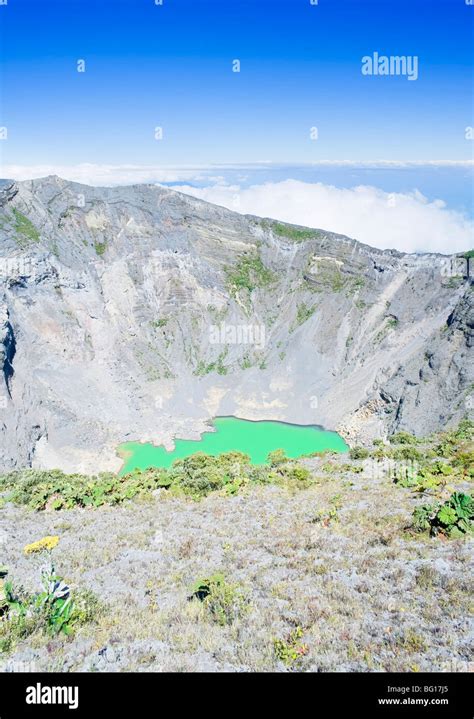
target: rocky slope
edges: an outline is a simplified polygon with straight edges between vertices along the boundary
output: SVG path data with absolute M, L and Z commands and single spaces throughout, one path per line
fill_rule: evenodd
M 0 359 L 3 369 L 0 398 L 0 469 L 27 465 L 85 471 L 118 468 L 117 444 L 132 439 L 172 445 L 174 435 L 197 438 L 211 416 L 231 414 L 250 419 L 276 419 L 299 423 L 314 423 L 338 430 L 350 440 L 387 435 L 402 428 L 420 435 L 456 422 L 472 409 L 474 321 L 474 297 L 465 266 L 439 255 L 410 255 L 373 249 L 354 240 L 323 230 L 311 230 L 238 214 L 168 189 L 147 185 L 98 189 L 50 177 L 26 182 L 3 181 L 0 186 Z

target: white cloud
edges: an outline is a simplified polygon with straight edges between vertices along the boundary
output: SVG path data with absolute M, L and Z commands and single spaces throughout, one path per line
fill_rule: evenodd
M 229 170 L 248 170 L 265 169 L 269 171 L 286 168 L 289 175 L 292 167 L 321 168 L 333 167 L 357 169 L 398 169 L 430 167 L 456 167 L 470 169 L 474 167 L 474 161 L 470 160 L 462 161 L 436 160 L 428 161 L 393 161 L 387 160 L 365 161 L 333 160 L 322 160 L 302 165 L 283 164 L 266 161 L 251 163 L 207 164 L 181 166 L 173 165 L 168 166 L 158 165 L 114 165 L 91 163 L 82 163 L 74 165 L 62 165 L 44 164 L 31 166 L 16 164 L 4 165 L 1 169 L 1 176 L 8 179 L 27 180 L 53 175 L 57 175 L 64 179 L 99 186 L 123 185 L 137 183 L 201 181 L 218 181 L 210 173 Z
M 143 183 L 198 181 L 210 178 L 202 173 L 205 168 L 197 167 L 174 167 L 130 165 L 102 165 L 86 163 L 69 166 L 47 165 L 36 165 L 32 166 L 18 165 L 7 165 L 2 168 L 2 176 L 9 179 L 20 180 L 27 180 L 45 177 L 49 175 L 57 175 L 62 178 L 68 180 L 96 186 L 107 186 Z
M 174 189 L 245 214 L 250 214 L 337 232 L 382 249 L 394 248 L 406 252 L 428 251 L 446 253 L 453 253 L 473 248 L 474 223 L 458 212 L 448 209 L 442 200 L 429 201 L 418 191 L 411 193 L 388 193 L 371 186 L 358 186 L 351 189 L 343 189 L 320 183 L 311 184 L 295 180 L 256 185 L 242 189 L 238 186 L 219 184 L 204 188 L 196 188 L 184 185 Z

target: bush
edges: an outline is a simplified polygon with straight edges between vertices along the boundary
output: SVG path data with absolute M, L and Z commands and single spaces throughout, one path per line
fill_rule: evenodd
M 472 442 L 474 439 L 474 422 L 466 418 L 467 419 L 462 420 L 456 429 L 443 433 L 438 436 L 438 442 L 436 449 L 438 455 L 447 458 L 451 457 L 455 452 L 459 450 L 460 445 L 466 442 Z
M 419 450 L 412 446 L 407 445 L 407 446 L 396 447 L 392 452 L 392 457 L 397 460 L 406 460 L 421 461 L 423 458 L 423 454 Z
M 299 641 L 303 635 L 302 627 L 298 626 L 290 632 L 286 638 L 282 639 L 274 639 L 273 642 L 274 651 L 277 659 L 288 666 L 291 665 L 299 660 L 308 653 L 308 646 Z
M 175 461 L 169 473 L 171 484 L 175 489 L 196 498 L 204 497 L 211 492 L 224 489 L 228 492 L 234 492 L 247 481 L 246 472 L 250 463 L 250 457 L 244 453 L 236 452 L 229 452 L 216 457 L 200 452 L 183 459 Z
M 222 626 L 230 624 L 245 611 L 247 600 L 243 592 L 239 588 L 237 584 L 232 584 L 227 582 L 223 574 L 216 573 L 208 578 L 200 579 L 195 582 L 192 587 L 190 599 L 195 599 L 201 601 L 204 605 L 212 620 Z
M 265 287 L 275 282 L 276 277 L 272 271 L 264 265 L 259 255 L 254 254 L 250 255 L 243 255 L 233 267 L 227 266 L 224 269 L 227 276 L 227 286 L 233 297 L 240 290 L 245 290 L 251 293 L 256 287 Z
M 276 222 L 268 223 L 266 222 L 261 224 L 265 227 L 269 227 L 275 235 L 299 241 L 303 241 L 321 236 L 321 233 L 315 230 L 297 227 L 284 223 Z
M 283 474 L 283 479 L 291 483 L 293 482 L 293 479 L 297 483 L 307 483 L 311 476 L 310 471 L 306 468 L 301 466 L 296 463 L 292 463 L 284 467 Z
M 391 444 L 410 445 L 416 444 L 418 442 L 417 438 L 413 435 L 405 431 L 401 431 L 391 436 L 389 440 Z
M 59 470 L 42 471 L 34 470 L 18 470 L 0 477 L 0 492 L 5 492 L 4 500 L 26 505 L 35 510 L 53 509 L 57 510 L 75 507 L 97 507 L 107 504 L 116 504 L 161 486 L 169 486 L 170 482 L 164 471 L 152 469 L 145 472 L 138 471 L 123 477 L 107 472 L 92 476 L 77 474 L 68 475 Z
M 460 469 L 462 473 L 470 477 L 474 477 L 474 446 L 472 442 L 470 443 L 462 444 L 453 456 L 452 461 L 453 466 Z
M 289 461 L 289 459 L 283 449 L 276 449 L 268 454 L 267 460 L 271 467 L 278 467 L 285 463 Z
M 365 448 L 360 446 L 356 446 L 356 447 L 351 448 L 349 452 L 349 455 L 351 459 L 365 459 L 370 456 L 368 455 L 370 454 L 369 450 Z
M 321 523 L 323 527 L 328 527 L 333 521 L 338 523 L 339 519 L 338 512 L 342 505 L 341 495 L 336 495 L 329 499 L 331 507 L 327 508 L 323 508 L 317 511 L 312 520 L 311 519 L 312 523 Z
M 412 489 L 418 492 L 422 492 L 444 488 L 447 482 L 453 478 L 452 476 L 454 472 L 453 468 L 449 464 L 439 461 L 419 467 L 404 467 L 396 471 L 394 481 L 399 486 Z
M 106 504 L 118 504 L 138 496 L 149 496 L 153 490 L 163 488 L 178 496 L 185 495 L 198 500 L 212 492 L 220 491 L 226 494 L 234 494 L 251 483 L 287 483 L 303 487 L 310 478 L 310 471 L 287 457 L 281 449 L 269 454 L 270 466 L 255 466 L 250 463 L 250 456 L 240 452 L 228 452 L 215 457 L 200 452 L 180 460 L 176 460 L 170 469 L 151 468 L 143 471 L 138 469 L 122 477 L 106 471 L 92 477 L 79 474 L 68 475 L 59 470 L 44 471 L 32 470 L 17 470 L 6 475 L 0 476 L 0 491 L 4 500 L 26 505 L 35 510 L 53 509 L 57 510 L 75 507 L 99 507 Z
M 73 600 L 69 587 L 57 576 L 52 564 L 43 568 L 41 573 L 42 591 L 36 594 L 28 594 L 21 588 L 15 588 L 12 581 L 0 580 L 0 651 L 7 652 L 12 649 L 17 642 L 39 632 L 52 636 L 60 634 L 71 636 L 76 628 L 95 619 L 99 609 L 99 602 L 91 592 L 78 593 L 77 600 Z M 2 576 L 6 576 L 7 571 L 3 569 Z
M 415 530 L 420 532 L 429 530 L 431 535 L 435 536 L 440 533 L 451 538 L 459 538 L 473 533 L 474 511 L 474 500 L 472 496 L 459 492 L 454 492 L 446 502 L 429 505 L 425 505 L 415 508 L 413 515 L 414 519 L 413 526 Z

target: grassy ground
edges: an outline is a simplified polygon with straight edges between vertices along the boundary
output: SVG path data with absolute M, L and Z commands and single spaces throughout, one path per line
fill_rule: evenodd
M 4 670 L 30 666 L 36 670 L 85 671 L 437 671 L 466 669 L 470 660 L 472 597 L 472 540 L 469 533 L 451 539 L 445 531 L 413 531 L 413 509 L 426 503 L 443 502 L 455 491 L 468 492 L 472 481 L 472 426 L 462 436 L 451 434 L 414 444 L 405 438 L 390 447 L 375 447 L 368 458 L 362 450 L 346 455 L 314 457 L 299 461 L 308 472 L 293 473 L 275 456 L 272 483 L 243 482 L 231 493 L 222 485 L 196 495 L 161 487 L 127 500 L 101 506 L 39 511 L 7 501 L 0 510 L 1 563 L 7 566 L 14 584 L 30 594 L 38 591 L 38 569 L 45 559 L 43 553 L 25 555 L 22 547 L 46 535 L 59 536 L 59 543 L 51 552 L 57 573 L 70 585 L 72 598 L 84 591 L 94 593 L 84 621 L 77 624 L 70 636 L 49 633 L 40 625 L 26 637 L 19 636 L 0 657 Z M 433 474 L 443 478 L 423 488 L 418 481 L 403 481 L 381 457 L 402 451 L 405 446 L 418 451 L 420 464 L 433 463 Z M 454 470 L 444 474 L 434 469 L 443 451 L 442 462 Z M 0 617 L 0 640 L 9 619 Z M 8 481 L 3 478 L 3 494 L 8 498 Z

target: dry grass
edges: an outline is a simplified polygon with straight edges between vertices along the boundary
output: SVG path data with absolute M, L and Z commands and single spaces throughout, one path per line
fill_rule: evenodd
M 308 461 L 320 480 L 308 489 L 290 492 L 274 486 L 258 487 L 232 497 L 212 495 L 200 502 L 157 497 L 153 501 L 99 509 L 36 513 L 6 504 L 0 511 L 0 528 L 9 533 L 2 560 L 13 578 L 30 589 L 36 588 L 37 574 L 33 561 L 22 555 L 22 546 L 45 534 L 59 534 L 62 540 L 55 551 L 57 570 L 73 586 L 93 590 L 108 610 L 70 639 L 50 641 L 37 636 L 17 645 L 8 660 L 34 662 L 36 670 L 89 671 L 272 671 L 380 671 L 441 670 L 447 661 L 469 661 L 469 615 L 472 591 L 468 580 L 472 546 L 468 540 L 441 541 L 408 534 L 405 530 L 417 499 L 408 491 L 397 488 L 386 478 L 374 481 L 356 473 L 322 472 L 317 459 Z M 191 583 L 219 571 L 249 599 L 246 610 L 224 625 L 217 623 L 201 601 L 189 599 Z M 284 663 L 275 651 L 275 640 L 286 642 L 297 627 L 306 651 Z M 336 514 L 326 521 L 330 509 L 336 507 Z

